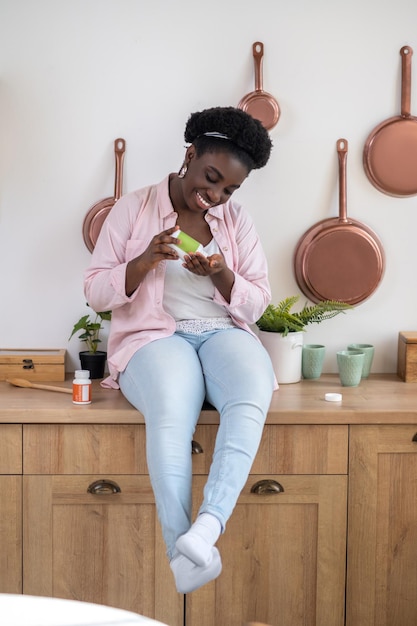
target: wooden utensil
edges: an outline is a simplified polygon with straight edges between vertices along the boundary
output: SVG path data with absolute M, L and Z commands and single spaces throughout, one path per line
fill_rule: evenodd
M 62 387 L 46 385 L 31 382 L 27 380 L 18 378 L 13 378 L 11 379 L 6 379 L 6 383 L 7 382 L 14 386 L 26 388 L 30 388 L 46 390 L 64 393 L 72 394 L 72 389 Z

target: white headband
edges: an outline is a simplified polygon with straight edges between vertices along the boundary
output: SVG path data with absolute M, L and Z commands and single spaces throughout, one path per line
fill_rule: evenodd
M 220 133 L 216 131 L 212 131 L 214 132 L 207 132 L 203 133 L 204 136 L 217 138 L 226 140 L 230 140 L 230 139 L 227 135 Z

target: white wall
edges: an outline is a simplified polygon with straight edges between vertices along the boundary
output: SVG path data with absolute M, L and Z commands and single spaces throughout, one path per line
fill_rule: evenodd
M 375 229 L 386 251 L 386 273 L 375 294 L 347 314 L 308 329 L 305 342 L 321 342 L 327 345 L 325 371 L 336 371 L 335 351 L 350 342 L 371 342 L 377 345 L 373 371 L 395 372 L 398 330 L 417 330 L 415 237 L 417 222 L 417 198 L 392 198 L 377 191 L 368 181 L 362 168 L 362 151 L 367 136 L 379 122 L 400 112 L 400 49 L 405 43 L 415 48 L 411 109 L 417 114 L 417 2 L 413 0 L 257 0 L 177 0 L 0 0 L 0 290 L 1 296 L 0 347 L 63 347 L 69 349 L 68 370 L 78 366 L 79 341 L 66 342 L 74 322 L 86 311 L 81 279 L 90 257 L 81 233 L 84 216 L 95 201 L 113 195 L 114 179 L 113 140 L 120 136 L 126 139 L 124 191 L 130 191 L 179 169 L 184 152 L 183 127 L 190 112 L 211 106 L 234 105 L 254 87 L 252 43 L 258 39 L 265 44 L 264 89 L 278 98 L 282 117 L 271 133 L 275 147 L 268 167 L 252 175 L 237 195 L 254 217 L 268 256 L 274 301 L 300 293 L 293 276 L 292 254 L 299 237 L 318 220 L 338 215 L 336 139 L 343 137 L 349 141 L 348 170 L 348 214 Z

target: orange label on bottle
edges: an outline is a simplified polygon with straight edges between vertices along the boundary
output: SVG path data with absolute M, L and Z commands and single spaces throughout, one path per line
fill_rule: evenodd
M 73 384 L 73 402 L 79 404 L 86 404 L 91 403 L 91 384 Z

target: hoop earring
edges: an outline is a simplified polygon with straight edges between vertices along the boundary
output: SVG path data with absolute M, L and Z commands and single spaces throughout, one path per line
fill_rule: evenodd
M 184 178 L 187 172 L 188 168 L 187 164 L 184 162 L 178 174 L 178 177 L 182 179 Z

